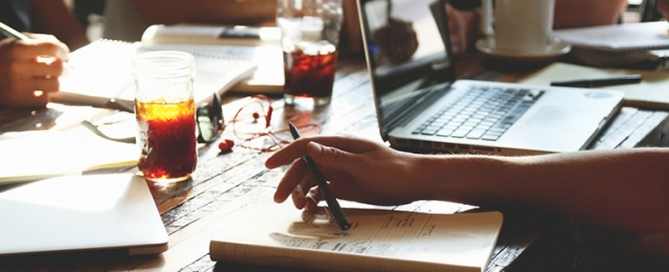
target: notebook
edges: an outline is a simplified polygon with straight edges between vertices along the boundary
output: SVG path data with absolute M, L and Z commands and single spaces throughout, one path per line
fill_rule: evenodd
M 218 46 L 208 45 L 181 45 L 175 44 L 153 45 L 145 45 L 139 42 L 133 43 L 113 40 L 99 39 L 71 53 L 68 61 L 74 69 L 68 71 L 60 80 L 60 92 L 50 94 L 50 101 L 63 104 L 86 105 L 104 105 L 111 98 L 115 98 L 125 104 L 134 101 L 134 83 L 132 75 L 132 57 L 136 54 L 149 51 L 166 50 L 184 51 L 193 54 L 195 62 L 193 80 L 194 98 L 197 105 L 211 100 L 215 91 L 222 94 L 238 83 L 252 76 L 257 68 L 256 64 L 237 55 L 223 50 Z
M 566 29 L 554 30 L 553 36 L 570 43 L 576 48 L 586 48 L 617 52 L 638 50 L 669 49 L 669 24 L 665 21 L 650 22 L 632 23 L 608 25 Z
M 281 37 L 281 31 L 277 26 L 267 27 L 232 26 L 216 25 L 190 24 L 178 24 L 170 25 L 156 24 L 148 27 L 144 32 L 141 39 L 143 45 L 216 45 L 219 51 L 231 53 L 253 61 L 258 66 L 253 75 L 232 87 L 230 91 L 241 93 L 250 93 L 279 94 L 283 93 L 284 80 L 283 55 L 280 41 Z
M 107 174 L 101 175 L 69 176 L 52 178 L 25 184 L 0 192 L 0 212 L 2 219 L 0 226 L 0 257 L 44 253 L 55 253 L 104 250 L 122 251 L 130 255 L 158 254 L 168 250 L 168 237 L 155 203 L 144 178 L 130 174 Z
M 363 35 L 363 46 L 371 79 L 379 125 L 382 138 L 398 149 L 422 152 L 453 152 L 499 154 L 535 154 L 584 150 L 621 107 L 624 93 L 610 90 L 537 86 L 474 80 L 454 80 L 454 63 L 450 48 L 446 14 L 444 8 L 446 0 L 424 0 L 410 1 L 390 0 L 357 0 Z

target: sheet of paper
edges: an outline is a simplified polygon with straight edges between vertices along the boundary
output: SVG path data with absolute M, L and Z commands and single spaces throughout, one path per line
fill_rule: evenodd
M 623 91 L 625 94 L 625 101 L 626 105 L 645 108 L 669 109 L 669 72 L 665 71 L 632 70 L 624 69 L 611 69 L 597 68 L 564 63 L 556 62 L 520 81 L 521 83 L 535 85 L 544 85 L 548 86 L 553 81 L 588 79 L 605 78 L 617 75 L 632 74 L 638 74 L 642 75 L 642 82 L 638 84 L 629 84 L 603 87 L 601 88 Z

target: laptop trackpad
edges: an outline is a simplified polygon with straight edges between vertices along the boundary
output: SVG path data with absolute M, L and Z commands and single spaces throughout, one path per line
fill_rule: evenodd
M 589 109 L 585 108 L 571 107 L 545 106 L 537 111 L 533 116 L 531 116 L 527 123 L 528 125 L 555 128 L 567 130 L 575 130 L 575 129 L 591 127 L 600 122 L 593 122 L 592 119 L 601 119 L 601 115 L 597 114 L 597 110 Z

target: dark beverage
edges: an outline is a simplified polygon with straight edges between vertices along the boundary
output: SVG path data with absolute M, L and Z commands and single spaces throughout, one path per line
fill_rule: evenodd
M 136 102 L 136 115 L 139 132 L 137 142 L 142 151 L 137 165 L 147 179 L 156 181 L 160 180 L 175 181 L 187 179 L 195 169 L 197 160 L 195 116 L 193 99 L 182 103 L 150 103 Z
M 284 94 L 297 98 L 298 97 L 319 99 L 324 97 L 329 102 L 332 92 L 336 69 L 337 51 L 334 45 L 327 43 L 313 43 L 306 46 L 297 47 L 293 52 L 288 52 L 284 51 L 284 59 L 285 81 Z

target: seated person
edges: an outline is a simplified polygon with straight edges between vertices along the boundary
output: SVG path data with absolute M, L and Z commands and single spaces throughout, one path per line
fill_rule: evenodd
M 669 206 L 669 148 L 644 148 L 586 151 L 530 156 L 510 156 L 414 154 L 395 150 L 382 143 L 359 138 L 336 136 L 317 136 L 301 138 L 281 149 L 267 159 L 265 165 L 271 169 L 290 164 L 273 196 L 276 202 L 283 202 L 290 196 L 297 209 L 304 208 L 308 211 L 316 211 L 316 206 L 323 198 L 307 166 L 298 158 L 308 155 L 317 163 L 336 197 L 341 199 L 377 205 L 398 205 L 420 200 L 440 200 L 482 206 L 511 204 L 543 208 L 596 226 L 634 233 L 637 239 L 635 249 L 641 252 L 669 256 L 669 218 L 666 214 Z
M 54 35 L 34 34 L 26 34 L 32 39 L 28 40 L 18 40 L 0 35 L 0 79 L 0 106 L 9 107 L 44 107 L 48 101 L 46 93 L 58 91 L 59 87 L 58 77 L 63 73 L 63 62 L 67 60 L 67 55 L 71 49 L 75 49 L 88 43 L 84 30 L 79 25 L 75 18 L 63 1 L 39 0 L 27 0 L 23 1 L 0 1 L 0 21 L 20 31 L 25 31 L 49 33 Z
M 309 156 L 317 163 L 337 198 L 377 205 L 398 205 L 420 200 L 441 200 L 480 206 L 513 204 L 546 209 L 594 226 L 633 234 L 634 239 L 625 249 L 625 253 L 659 257 L 660 265 L 665 264 L 669 253 L 669 218 L 666 214 L 669 204 L 669 148 L 661 147 L 585 151 L 528 156 L 514 156 L 415 154 L 394 150 L 383 143 L 354 137 L 332 136 L 302 137 L 273 154 L 264 162 L 268 169 L 289 165 L 276 190 L 274 200 L 280 203 L 290 197 L 296 208 L 314 212 L 323 198 L 308 168 L 299 158 Z M 657 8 L 665 16 L 669 16 L 669 0 L 658 0 Z

